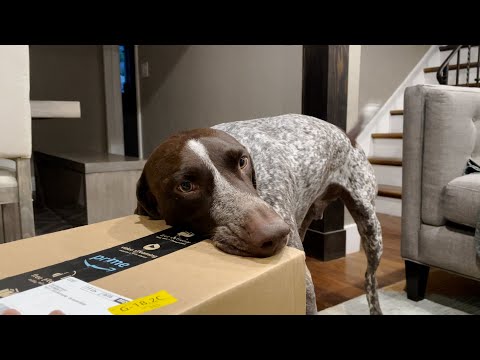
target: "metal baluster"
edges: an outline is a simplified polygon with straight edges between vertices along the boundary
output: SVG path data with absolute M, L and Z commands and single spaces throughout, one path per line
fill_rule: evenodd
M 471 47 L 471 45 L 457 45 L 453 50 L 447 57 L 441 65 L 437 71 L 436 77 L 439 84 L 445 85 L 449 85 L 449 70 L 456 70 L 456 80 L 455 85 L 458 86 L 459 84 L 459 72 L 462 67 L 460 63 L 460 50 L 464 47 Z M 456 66 L 450 63 L 455 54 L 457 55 L 457 62 Z M 469 56 L 470 58 L 470 53 Z
M 470 85 L 469 84 L 469 77 L 470 65 L 471 49 L 471 45 L 468 45 L 467 62 L 466 82 L 466 86 Z
M 460 57 L 461 49 L 459 49 L 457 53 L 457 59 L 456 76 L 456 86 L 460 85 L 459 84 L 459 71 L 460 61 Z
M 441 80 L 442 80 L 441 84 L 447 85 L 448 83 L 448 65 L 447 67 L 443 69 L 442 74 Z
M 480 78 L 479 74 L 480 70 L 480 45 L 477 45 L 477 66 L 476 83 L 478 87 L 479 81 L 480 83 Z

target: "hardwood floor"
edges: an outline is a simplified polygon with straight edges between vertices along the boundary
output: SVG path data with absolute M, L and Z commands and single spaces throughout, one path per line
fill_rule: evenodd
M 343 258 L 326 262 L 307 257 L 307 265 L 312 275 L 316 291 L 318 311 L 327 308 L 364 294 L 364 275 L 367 263 L 365 255 L 362 251 L 347 256 Z M 377 279 L 380 287 L 391 285 L 405 279 L 404 267 L 404 263 L 400 255 L 400 242 L 401 218 L 383 214 L 378 214 L 382 229 L 384 249 L 382 259 L 377 274 Z

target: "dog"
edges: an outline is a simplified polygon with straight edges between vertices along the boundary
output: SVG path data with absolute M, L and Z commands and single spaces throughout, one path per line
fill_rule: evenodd
M 218 124 L 212 127 L 181 132 L 168 138 L 155 149 L 147 160 L 137 185 L 137 207 L 134 213 L 156 219 L 164 219 L 168 225 L 184 227 L 208 236 L 216 247 L 227 253 L 240 256 L 269 257 L 287 245 L 303 251 L 302 241 L 312 220 L 321 219 L 328 204 L 340 197 L 348 208 L 358 227 L 368 264 L 365 275 L 365 287 L 370 314 L 382 314 L 378 298 L 375 273 L 382 255 L 382 239 L 381 228 L 375 212 L 374 202 L 377 192 L 377 184 L 372 167 L 363 151 L 355 144 L 355 139 L 363 126 L 362 121 L 348 134 L 333 124 L 306 115 L 288 114 L 279 116 Z M 306 314 L 317 314 L 315 294 L 311 274 L 306 268 Z

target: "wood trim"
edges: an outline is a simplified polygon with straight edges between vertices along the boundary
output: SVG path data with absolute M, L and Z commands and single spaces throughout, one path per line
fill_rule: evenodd
M 327 116 L 328 122 L 336 125 L 346 131 L 347 113 L 348 85 L 348 60 L 349 50 L 348 45 L 330 45 L 329 67 L 328 78 L 328 91 Z
M 396 158 L 390 158 L 372 157 L 368 157 L 369 161 L 371 164 L 380 165 L 400 166 L 402 166 L 402 159 Z
M 372 138 L 377 139 L 402 139 L 403 137 L 403 133 L 373 133 L 372 136 Z
M 313 116 L 328 121 L 327 116 L 328 82 L 328 78 L 326 78 L 324 74 L 328 74 L 328 46 L 317 46 L 312 45 L 308 46 L 303 46 L 303 72 L 302 95 L 302 113 L 308 115 Z
M 382 196 L 386 197 L 402 199 L 402 188 L 398 186 L 386 185 L 378 185 L 378 196 Z
M 441 68 L 439 67 L 429 67 L 424 69 L 424 73 L 436 73 Z M 470 64 L 470 69 L 476 71 L 476 68 L 478 64 L 478 62 L 473 62 L 471 63 Z M 458 69 L 456 64 L 451 64 L 448 66 L 448 70 L 450 71 Z M 468 65 L 467 63 L 463 63 L 458 65 L 460 66 L 458 67 L 460 70 L 465 69 L 467 69 Z
M 123 113 L 122 108 L 121 88 L 120 79 L 120 63 L 118 46 L 114 45 L 103 45 L 104 78 L 105 94 L 106 129 L 107 131 L 107 149 L 108 153 L 120 155 L 124 155 Z
M 451 51 L 455 49 L 459 45 L 446 45 L 444 46 L 440 46 L 439 49 L 441 51 Z M 468 45 L 462 45 L 462 49 L 468 47 Z M 473 47 L 477 47 L 479 45 L 470 45 Z

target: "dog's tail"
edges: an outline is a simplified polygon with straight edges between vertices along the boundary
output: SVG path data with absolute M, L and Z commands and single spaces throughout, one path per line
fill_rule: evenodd
M 367 124 L 377 112 L 379 108 L 379 104 L 375 104 L 367 104 L 362 110 L 359 115 L 359 118 L 357 122 L 351 130 L 346 133 L 351 142 L 355 147 L 357 138 L 363 130 Z

